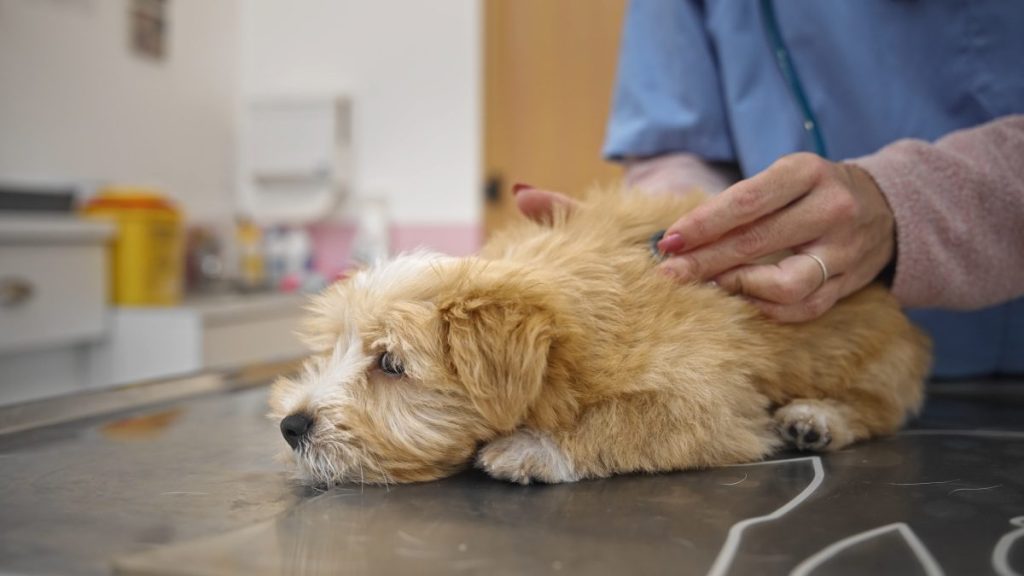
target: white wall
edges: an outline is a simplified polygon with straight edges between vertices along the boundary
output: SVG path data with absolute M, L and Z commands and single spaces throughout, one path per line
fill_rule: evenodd
M 439 224 L 474 225 L 480 222 L 481 180 L 481 0 L 245 0 L 242 12 L 242 94 L 257 97 L 298 94 L 349 94 L 353 97 L 354 188 L 357 196 L 386 193 L 391 215 L 396 224 Z
M 481 0 L 176 0 L 170 3 L 169 58 L 156 64 L 128 51 L 128 0 L 0 0 L 0 180 L 107 181 L 156 184 L 180 200 L 192 219 L 211 220 L 232 215 L 235 201 L 235 129 L 241 95 L 350 94 L 354 101 L 354 186 L 357 196 L 387 194 L 395 224 L 474 225 L 480 222 L 481 180 Z
M 129 52 L 127 20 L 129 3 L 125 0 L 0 0 L 0 180 L 113 181 L 156 184 L 181 201 L 190 217 L 205 221 L 233 214 L 234 134 L 239 81 L 239 7 L 236 0 L 177 0 L 169 3 L 169 47 L 167 60 L 152 63 Z

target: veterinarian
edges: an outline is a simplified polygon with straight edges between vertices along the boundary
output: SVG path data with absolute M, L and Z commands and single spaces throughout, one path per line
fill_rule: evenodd
M 698 187 L 720 194 L 670 227 L 659 246 L 668 256 L 662 267 L 681 281 L 713 280 L 728 291 L 745 295 L 768 315 L 789 323 L 817 318 L 842 298 L 876 279 L 886 282 L 917 323 L 932 333 L 936 350 L 935 376 L 947 377 L 1024 372 L 1024 300 L 1012 300 L 1024 293 L 1024 115 L 1024 3 L 990 0 L 962 3 L 897 1 L 821 2 L 634 0 L 629 4 L 604 155 L 625 164 L 627 184 L 653 192 L 678 192 Z M 529 188 L 516 196 L 521 210 L 531 217 L 542 214 L 567 197 Z M 757 258 L 785 249 L 794 253 L 776 265 L 752 264 Z

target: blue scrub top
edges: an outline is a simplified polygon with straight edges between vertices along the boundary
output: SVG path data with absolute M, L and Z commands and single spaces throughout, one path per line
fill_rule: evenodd
M 610 160 L 675 152 L 691 152 L 709 160 L 737 163 L 745 177 L 759 172 L 781 156 L 798 151 L 823 151 L 832 161 L 867 155 L 900 138 L 936 139 L 950 132 L 1024 110 L 1024 1 L 974 0 L 969 2 L 897 0 L 782 0 L 631 0 L 626 17 L 615 92 L 604 151 Z M 936 377 L 960 377 L 1004 373 L 1024 373 L 1024 299 L 977 312 L 909 311 L 913 319 L 932 334 L 935 343 Z M 777 58 L 787 59 L 793 71 L 789 76 L 780 71 Z

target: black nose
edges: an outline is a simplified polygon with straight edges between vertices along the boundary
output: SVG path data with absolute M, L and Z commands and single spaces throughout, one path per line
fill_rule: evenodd
M 301 414 L 294 414 L 284 418 L 280 423 L 280 427 L 283 437 L 292 448 L 296 449 L 300 443 L 304 440 L 312 424 L 312 420 L 307 415 Z

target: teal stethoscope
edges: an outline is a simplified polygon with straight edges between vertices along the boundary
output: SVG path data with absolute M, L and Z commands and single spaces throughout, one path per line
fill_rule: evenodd
M 815 152 L 824 158 L 828 157 L 826 145 L 815 115 L 810 106 L 798 74 L 780 32 L 775 12 L 773 0 L 760 0 L 760 7 L 765 30 L 774 53 L 777 66 L 790 88 L 803 117 L 803 128 L 811 140 Z M 662 238 L 665 231 L 661 230 L 653 235 L 649 240 L 649 248 L 656 259 L 662 260 L 666 257 L 657 249 L 657 244 Z
M 774 54 L 777 66 L 790 88 L 803 117 L 803 128 L 811 140 L 815 152 L 822 157 L 828 158 L 826 145 L 817 120 L 810 106 L 798 74 L 780 31 L 777 19 L 773 0 L 760 0 L 760 8 L 763 24 Z

